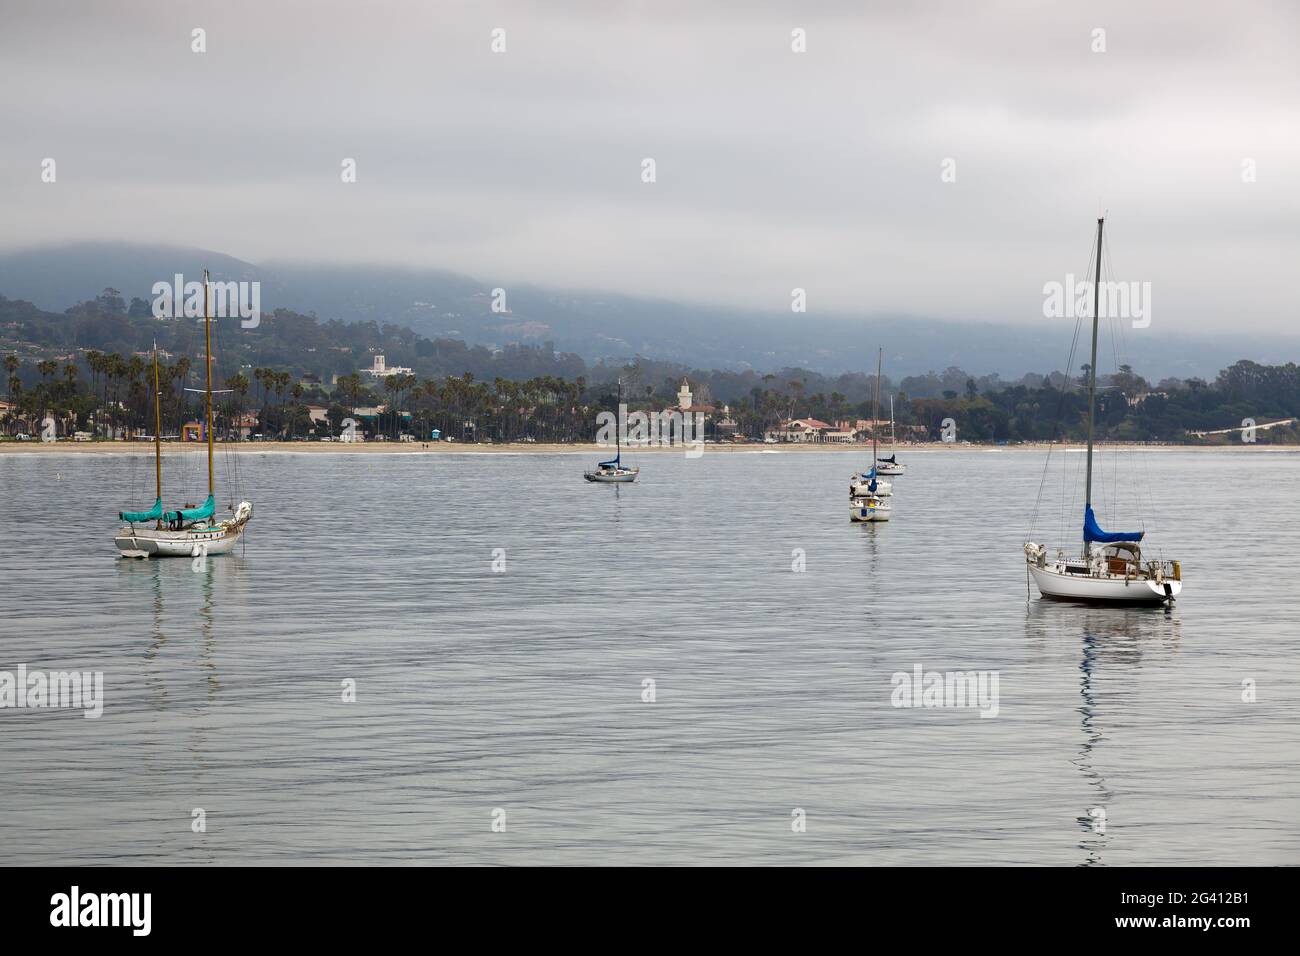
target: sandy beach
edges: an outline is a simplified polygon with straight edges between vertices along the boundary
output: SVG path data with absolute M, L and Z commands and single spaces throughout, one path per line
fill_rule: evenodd
M 252 455 L 269 453 L 320 454 L 566 454 L 592 456 L 607 456 L 615 449 L 594 444 L 508 443 L 432 443 L 374 441 L 361 443 L 323 442 L 244 442 L 217 445 L 218 451 Z M 0 441 L 0 455 L 11 454 L 151 454 L 152 444 L 147 441 L 104 441 L 78 442 L 61 440 L 56 442 Z M 869 455 L 869 445 L 828 443 L 736 444 L 705 444 L 703 453 L 746 454 L 760 453 L 775 454 L 840 453 L 855 455 Z M 898 444 L 896 450 L 907 455 L 979 450 L 990 452 L 1063 450 L 1083 450 L 1083 444 L 1062 444 L 1030 443 L 1011 445 L 936 442 L 924 444 Z M 1162 451 L 1233 451 L 1245 453 L 1275 453 L 1300 451 L 1300 445 L 1269 445 L 1257 442 L 1218 445 L 1163 444 L 1104 446 Z M 624 454 L 685 454 L 684 447 L 624 447 Z M 203 451 L 205 446 L 199 443 L 165 442 L 165 454 Z M 887 446 L 882 446 L 879 453 L 888 454 Z

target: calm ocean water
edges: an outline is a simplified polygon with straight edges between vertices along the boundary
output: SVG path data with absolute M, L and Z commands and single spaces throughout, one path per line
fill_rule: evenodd
M 1173 610 L 1092 609 L 1028 600 L 1021 548 L 1044 459 L 1023 451 L 905 451 L 893 523 L 852 526 L 847 519 L 847 476 L 866 456 L 812 453 L 643 454 L 636 486 L 587 486 L 584 455 L 242 454 L 243 490 L 257 508 L 243 551 L 206 562 L 117 560 L 111 540 L 117 510 L 152 501 L 148 460 L 106 455 L 0 455 L 0 669 L 103 670 L 106 708 L 98 721 L 74 711 L 0 709 L 0 834 L 6 863 L 909 864 L 1283 864 L 1300 860 L 1300 594 L 1291 564 L 1300 531 L 1300 454 L 1147 453 L 1150 545 L 1183 560 L 1186 591 Z M 927 670 L 993 670 L 999 674 L 999 711 L 893 708 L 891 675 Z M 1044 505 L 1055 547 L 1060 494 Z M 206 811 L 206 833 L 191 831 L 195 807 Z M 1257 701 L 1242 702 L 1242 681 L 1255 681 Z M 356 681 L 356 702 L 342 701 L 342 681 Z M 806 832 L 792 832 L 793 809 L 806 813 Z M 504 549 L 505 573 L 493 573 L 494 549 Z M 644 679 L 654 679 L 655 702 L 642 701 Z M 791 571 L 799 548 L 807 571 Z

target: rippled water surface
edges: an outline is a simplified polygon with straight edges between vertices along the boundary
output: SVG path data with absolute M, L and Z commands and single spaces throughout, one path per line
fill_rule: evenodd
M 1300 861 L 1300 591 L 1295 581 L 1300 454 L 1147 453 L 1149 544 L 1183 561 L 1186 590 L 1173 610 L 1092 609 L 1028 599 L 1021 548 L 1044 462 L 1037 452 L 903 452 L 911 470 L 897 481 L 896 520 L 886 525 L 850 525 L 846 497 L 852 453 L 641 454 L 642 480 L 634 486 L 587 486 L 579 476 L 588 459 L 571 455 L 241 454 L 242 488 L 257 508 L 243 551 L 206 562 L 117 560 L 114 512 L 151 502 L 149 463 L 118 455 L 0 455 L 0 669 L 103 670 L 106 704 L 98 721 L 74 711 L 0 709 L 0 833 L 7 863 L 433 863 L 1274 864 Z M 892 674 L 924 670 L 991 670 L 1000 676 L 997 717 L 969 709 L 892 707 Z M 1056 540 L 1059 501 L 1050 500 L 1047 544 Z M 206 811 L 206 833 L 191 831 L 194 808 Z M 806 832 L 791 831 L 795 807 L 806 813 Z M 356 681 L 356 702 L 343 702 L 343 681 Z M 493 573 L 494 549 L 504 549 L 505 573 Z M 1245 680 L 1255 681 L 1257 701 L 1242 702 Z

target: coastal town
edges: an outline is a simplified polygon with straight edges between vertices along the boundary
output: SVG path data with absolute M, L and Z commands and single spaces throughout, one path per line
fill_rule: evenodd
M 214 364 L 213 429 L 221 442 L 396 442 L 470 444 L 567 444 L 592 442 L 600 413 L 617 412 L 620 381 L 624 414 L 689 415 L 697 437 L 708 443 L 835 447 L 871 442 L 1017 444 L 1082 439 L 1082 376 L 1025 373 L 1018 381 L 958 369 L 881 380 L 880 416 L 872 413 L 875 375 L 859 372 L 832 376 L 793 367 L 770 372 L 696 369 L 638 356 L 594 365 L 545 347 L 469 348 L 460 341 L 424 338 L 395 326 L 341 323 L 277 309 L 254 332 L 221 329 Z M 164 441 L 204 441 L 204 413 L 195 391 L 203 374 L 202 339 L 192 324 L 154 318 L 139 297 L 129 303 L 112 288 L 60 315 L 0 296 L 0 442 L 133 440 L 152 433 L 152 367 L 157 356 Z M 1127 364 L 1102 378 L 1099 423 L 1113 442 L 1221 445 L 1239 443 L 1292 445 L 1300 441 L 1300 369 L 1294 364 L 1271 366 L 1241 359 L 1209 381 L 1193 378 L 1149 381 Z

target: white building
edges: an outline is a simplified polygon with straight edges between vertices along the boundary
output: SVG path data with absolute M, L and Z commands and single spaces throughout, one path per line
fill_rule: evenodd
M 366 374 L 376 378 L 381 378 L 399 374 L 411 374 L 413 370 L 407 367 L 387 367 L 384 354 L 375 354 L 373 360 L 373 364 L 372 368 L 364 370 Z

